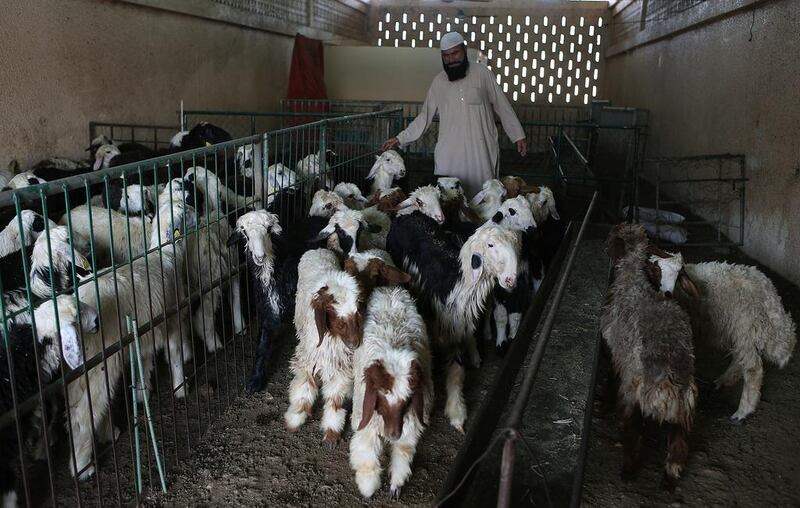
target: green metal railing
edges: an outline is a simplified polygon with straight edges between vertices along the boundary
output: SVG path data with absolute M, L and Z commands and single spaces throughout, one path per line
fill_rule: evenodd
M 30 313 L 46 299 L 55 302 L 60 294 L 77 295 L 77 305 L 100 306 L 100 334 L 83 339 L 84 363 L 74 371 L 62 364 L 52 381 L 39 377 L 36 395 L 26 400 L 17 399 L 15 379 L 10 380 L 13 408 L 0 415 L 0 433 L 16 431 L 19 449 L 25 448 L 27 421 L 41 412 L 46 420 L 66 421 L 71 446 L 52 448 L 54 434 L 43 424 L 47 474 L 35 473 L 31 459 L 20 454 L 20 500 L 29 506 L 43 504 L 137 504 L 148 490 L 161 490 L 163 472 L 169 473 L 202 442 L 205 430 L 244 388 L 254 350 L 253 325 L 236 334 L 236 320 L 230 317 L 237 284 L 245 320 L 251 322 L 252 290 L 245 281 L 246 265 L 237 248 L 225 246 L 233 222 L 249 209 L 266 207 L 279 214 L 282 223 L 289 225 L 306 214 L 309 201 L 304 198 L 328 170 L 337 181 L 362 183 L 384 136 L 402 122 L 398 109 L 357 115 L 340 115 L 190 150 L 29 187 L 0 193 L 0 215 L 24 234 L 19 212 L 30 208 L 67 228 L 69 246 L 91 261 L 93 269 L 87 277 L 80 276 L 75 252 L 71 254 L 68 286 L 37 298 L 31 284 L 31 259 L 21 254 L 19 270 L 23 275 L 25 307 L 12 310 L 1 300 L 3 348 L 13 350 L 12 320 Z M 146 199 L 146 189 L 158 196 L 152 226 L 178 230 L 175 240 L 151 245 L 144 219 L 111 210 L 115 186 L 124 193 L 136 189 L 140 200 Z M 295 169 L 298 162 L 315 153 L 322 162 L 292 182 L 280 180 L 269 168 L 279 163 Z M 59 253 L 51 241 L 51 226 L 45 220 L 50 288 L 62 267 L 54 264 Z M 262 187 L 242 177 L 236 154 L 251 154 L 252 170 L 261 175 Z M 134 409 L 148 374 L 151 358 L 154 363 L 149 403 L 144 414 Z M 76 410 L 57 412 L 50 409 L 53 399 L 64 398 L 66 407 L 85 402 L 88 418 L 81 421 Z M 87 456 L 73 430 L 78 421 L 88 422 Z M 176 178 L 192 192 L 173 195 L 158 188 Z M 161 347 L 154 340 L 168 329 L 181 338 Z M 174 134 L 165 127 L 154 131 L 154 147 L 162 147 L 165 136 Z M 111 421 L 124 432 L 104 443 Z M 159 352 L 142 357 L 146 349 L 162 349 L 167 365 L 158 365 Z M 233 193 L 216 192 L 211 173 Z M 194 170 L 194 186 L 189 186 L 184 177 L 191 168 L 206 168 Z M 73 479 L 72 468 L 78 476 L 94 473 L 90 482 Z M 328 167 L 324 162 L 328 148 L 337 154 Z M 88 226 L 75 218 L 84 205 Z M 93 393 L 77 388 L 93 379 Z M 93 137 L 110 124 L 94 124 Z M 7 354 L 9 371 L 13 374 L 15 357 Z M 120 367 L 132 360 L 139 369 L 135 370 Z M 191 203 L 201 204 L 194 221 Z M 129 317 L 136 326 L 130 330 L 124 325 Z M 182 376 L 172 368 L 182 364 Z M 218 334 L 221 344 L 211 350 Z M 146 142 L 137 135 L 128 141 Z M 87 239 L 77 232 L 88 228 Z M 177 257 L 174 268 L 164 268 Z M 138 370 L 136 383 L 130 375 Z

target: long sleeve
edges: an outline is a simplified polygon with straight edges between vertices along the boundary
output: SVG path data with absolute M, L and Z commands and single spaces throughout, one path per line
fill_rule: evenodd
M 504 131 L 512 142 L 518 141 L 526 137 L 525 133 L 510 103 L 498 84 L 489 70 L 484 67 L 485 73 L 484 77 L 488 82 L 486 87 L 489 99 L 495 112 L 500 118 Z
M 402 145 L 406 145 L 415 141 L 421 137 L 430 125 L 438 107 L 435 98 L 435 79 L 429 88 L 424 102 L 416 118 L 407 127 L 396 136 Z

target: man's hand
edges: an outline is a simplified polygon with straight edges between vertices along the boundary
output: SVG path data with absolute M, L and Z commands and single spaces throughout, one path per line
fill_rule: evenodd
M 400 145 L 400 143 L 397 137 L 393 137 L 388 139 L 383 143 L 382 147 L 382 151 L 386 151 L 394 148 Z
M 527 145 L 526 140 L 524 137 L 523 139 L 516 141 L 516 146 L 517 150 L 522 157 L 525 157 L 527 153 Z

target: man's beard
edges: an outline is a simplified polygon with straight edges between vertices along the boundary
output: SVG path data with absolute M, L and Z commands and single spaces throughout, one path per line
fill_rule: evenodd
M 465 77 L 469 66 L 468 58 L 465 56 L 459 63 L 450 65 L 443 63 L 444 70 L 448 77 L 449 81 L 455 81 L 461 79 Z

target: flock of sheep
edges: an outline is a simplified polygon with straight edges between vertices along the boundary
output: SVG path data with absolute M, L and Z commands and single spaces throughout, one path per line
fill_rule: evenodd
M 137 403 L 150 395 L 150 378 L 159 352 L 167 358 L 174 397 L 186 397 L 187 385 L 183 370 L 194 354 L 193 330 L 209 352 L 224 346 L 222 307 L 231 308 L 231 333 L 242 333 L 247 322 L 238 270 L 240 255 L 245 256 L 250 294 L 254 295 L 259 335 L 255 361 L 247 386 L 248 393 L 264 388 L 276 328 L 294 320 L 298 341 L 293 360 L 286 424 L 291 432 L 306 420 L 321 388 L 324 406 L 321 424 L 326 444 L 336 446 L 345 427 L 345 399 L 355 399 L 351 460 L 361 492 L 370 497 L 379 486 L 381 437 L 392 441 L 391 495 L 396 498 L 409 475 L 415 447 L 433 407 L 432 358 L 447 368 L 447 417 L 460 432 L 468 415 L 462 392 L 466 364 L 480 366 L 475 334 L 481 328 L 503 352 L 519 326 L 521 314 L 546 270 L 563 233 L 552 192 L 514 178 L 488 181 L 469 203 L 455 177 L 405 193 L 393 183 L 406 175 L 402 157 L 394 150 L 378 155 L 368 177 L 373 183 L 368 199 L 354 183 L 334 182 L 328 153 L 308 154 L 294 168 L 275 163 L 262 175 L 253 146 L 239 146 L 225 164 L 235 175 L 217 175 L 214 166 L 156 166 L 75 188 L 38 185 L 46 182 L 230 140 L 229 134 L 207 123 L 174 137 L 171 147 L 157 154 L 137 144 L 118 144 L 102 135 L 89 146 L 89 164 L 53 157 L 7 179 L 5 190 L 33 186 L 33 192 L 16 195 L 20 205 L 0 209 L 6 227 L 0 234 L 6 348 L 0 349 L 0 412 L 4 414 L 42 390 L 52 380 L 93 360 L 85 371 L 66 384 L 67 407 L 63 417 L 41 407 L 0 433 L 0 488 L 5 502 L 14 506 L 19 445 L 34 441 L 33 457 L 42 458 L 49 452 L 36 437 L 42 426 L 64 418 L 71 443 L 69 470 L 82 481 L 95 475 L 94 447 L 120 435 L 109 414 L 126 365 L 118 344 L 130 334 L 125 321 L 127 315 L 148 326 L 140 338 L 144 379 L 137 381 Z M 288 230 L 275 212 L 285 200 L 302 199 L 308 195 L 308 216 Z M 541 238 L 547 222 L 554 223 L 548 240 Z M 184 300 L 199 293 L 198 303 L 187 307 Z
M 224 346 L 222 310 L 230 307 L 232 334 L 244 332 L 249 313 L 240 296 L 245 279 L 255 307 L 258 344 L 246 389 L 249 394 L 264 388 L 277 328 L 292 321 L 296 332 L 285 422 L 290 433 L 306 422 L 321 391 L 323 407 L 320 425 L 324 444 L 333 447 L 340 441 L 347 421 L 346 400 L 352 399 L 350 461 L 360 493 L 369 498 L 381 487 L 380 455 L 385 442 L 391 443 L 389 495 L 396 500 L 410 475 L 415 449 L 433 409 L 433 365 L 445 370 L 445 417 L 461 433 L 468 417 L 463 392 L 466 367 L 480 367 L 478 336 L 493 340 L 501 354 L 518 331 L 522 315 L 551 264 L 565 231 L 552 191 L 515 177 L 486 181 L 478 194 L 468 200 L 457 178 L 445 177 L 407 193 L 395 184 L 406 175 L 403 158 L 391 150 L 378 155 L 367 177 L 372 183 L 367 197 L 356 184 L 338 181 L 329 160 L 333 152 L 313 153 L 296 162 L 294 170 L 279 162 L 261 173 L 258 149 L 239 145 L 228 161 L 185 169 L 159 167 L 21 203 L 25 209 L 1 209 L 0 255 L 6 344 L 0 351 L 0 415 L 36 394 L 54 378 L 97 356 L 103 359 L 67 384 L 66 420 L 71 443 L 70 471 L 82 480 L 94 475 L 93 446 L 118 437 L 109 413 L 125 365 L 122 353 L 101 354 L 128 336 L 125 315 L 153 325 L 140 338 L 145 377 L 138 383 L 137 398 L 148 397 L 155 360 L 163 352 L 170 368 L 172 392 L 177 399 L 187 395 L 183 365 L 193 357 L 193 329 L 210 353 Z M 687 437 L 697 404 L 692 339 L 699 337 L 698 324 L 733 355 L 733 363 L 717 383 L 729 385 L 744 376 L 745 384 L 736 420 L 751 414 L 759 400 L 763 358 L 783 367 L 796 343 L 794 326 L 769 280 L 755 268 L 719 263 L 684 265 L 681 255 L 667 253 L 650 244 L 641 226 L 619 225 L 613 230 L 607 247 L 614 273 L 602 319 L 602 334 L 611 351 L 625 417 L 625 474 L 635 474 L 641 415 L 671 424 L 665 483 L 673 487 L 687 459 Z M 53 157 L 17 175 L 0 176 L 9 190 L 232 139 L 227 133 L 209 123 L 173 137 L 170 148 L 158 154 L 136 144 L 118 145 L 103 135 L 89 146 L 89 164 Z M 0 493 L 6 506 L 16 504 L 15 481 L 23 424 L 0 431 Z M 309 214 L 292 226 L 276 213 L 286 200 L 296 200 Z M 33 430 L 42 425 L 41 408 L 31 416 Z M 240 255 L 246 259 L 247 277 L 238 277 Z M 199 304 L 187 307 L 182 302 L 199 291 Z M 692 321 L 679 302 L 699 315 Z

